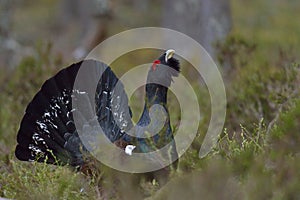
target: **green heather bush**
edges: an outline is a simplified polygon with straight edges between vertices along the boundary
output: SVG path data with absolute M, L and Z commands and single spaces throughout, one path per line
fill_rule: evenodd
M 102 175 L 89 177 L 79 173 L 66 166 L 54 166 L 41 163 L 24 163 L 14 159 L 13 152 L 16 143 L 15 139 L 20 121 L 26 106 L 43 82 L 57 71 L 57 66 L 63 66 L 51 61 L 47 56 L 51 56 L 51 52 L 41 53 L 45 51 L 51 51 L 46 48 L 42 51 L 38 50 L 37 56 L 24 58 L 14 72 L 7 73 L 1 80 L 0 141 L 1 145 L 0 184 L 0 196 L 18 199 L 95 199 L 105 195 L 117 199 L 121 199 L 125 196 L 132 199 L 139 199 L 146 197 L 157 199 L 171 199 L 194 198 L 201 196 L 206 199 L 299 199 L 299 149 L 300 103 L 298 91 L 299 79 L 299 68 L 297 64 L 293 64 L 282 52 L 275 62 L 268 62 L 258 63 L 254 62 L 251 56 L 239 58 L 239 52 L 235 52 L 231 59 L 237 59 L 245 61 L 233 61 L 233 73 L 239 74 L 226 81 L 228 100 L 227 116 L 224 131 L 214 149 L 207 157 L 200 159 L 198 153 L 203 136 L 199 134 L 192 145 L 179 161 L 179 170 L 173 172 L 169 183 L 161 189 L 156 180 L 141 179 L 139 176 L 120 173 L 101 166 Z M 200 133 L 205 132 L 210 113 L 209 109 L 203 109 L 204 117 L 200 124 Z M 225 46 L 243 45 L 248 48 L 247 40 L 229 38 Z M 205 89 L 197 88 L 202 91 L 198 94 L 202 105 L 209 105 L 208 100 L 200 97 L 207 95 Z M 170 106 L 176 107 L 179 102 L 171 100 Z M 252 49 L 252 54 L 257 54 L 256 49 Z M 181 117 L 171 116 L 176 121 Z M 264 66 L 263 72 L 259 66 Z M 243 63 L 243 67 L 237 68 Z M 177 125 L 173 124 L 175 130 Z

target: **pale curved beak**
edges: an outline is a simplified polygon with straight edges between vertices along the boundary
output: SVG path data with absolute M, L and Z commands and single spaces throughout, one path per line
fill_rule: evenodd
M 166 64 L 171 57 L 172 59 L 173 54 L 174 56 L 175 50 L 171 49 L 170 49 L 166 51 L 165 60 Z

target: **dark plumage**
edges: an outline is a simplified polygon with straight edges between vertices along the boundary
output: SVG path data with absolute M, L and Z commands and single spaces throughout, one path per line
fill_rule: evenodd
M 113 90 L 119 80 L 109 67 L 103 63 L 92 60 L 87 60 L 72 65 L 62 70 L 43 84 L 40 90 L 26 108 L 25 114 L 21 122 L 20 128 L 17 137 L 18 144 L 14 153 L 18 159 L 25 161 L 32 161 L 45 162 L 53 164 L 66 164 L 82 167 L 85 163 L 84 155 L 87 151 L 78 135 L 78 131 L 93 132 L 87 128 L 86 124 L 100 123 L 99 124 L 107 138 L 116 145 L 124 149 L 127 144 L 134 144 L 137 148 L 133 151 L 146 153 L 160 148 L 172 141 L 171 157 L 177 158 L 177 152 L 170 124 L 169 114 L 167 108 L 167 92 L 172 80 L 172 76 L 178 76 L 179 70 L 179 61 L 170 56 L 166 61 L 166 52 L 157 60 L 149 70 L 146 87 L 146 96 L 144 109 L 141 117 L 137 124 L 139 128 L 133 129 L 138 133 L 145 127 L 149 126 L 151 119 L 149 115 L 149 110 L 153 105 L 158 104 L 165 108 L 166 112 L 166 120 L 160 132 L 156 135 L 150 138 L 135 138 L 125 132 L 133 127 L 131 119 L 131 111 L 128 105 L 128 99 L 121 83 L 120 88 L 121 95 L 116 99 L 113 94 Z M 90 92 L 77 90 L 73 89 L 75 79 L 78 72 L 83 64 L 89 67 L 89 70 L 94 70 L 103 74 L 98 83 L 95 95 L 90 95 Z M 77 101 L 72 100 L 72 95 L 79 99 L 84 100 L 84 110 L 95 109 L 96 113 L 96 118 L 87 118 L 85 114 L 71 107 Z M 74 124 L 74 115 L 82 117 L 82 124 Z M 117 120 L 122 122 L 123 126 L 120 127 L 116 122 Z M 96 105 L 90 105 L 93 97 Z M 154 141 L 154 145 L 149 143 L 149 141 Z M 157 82 L 162 84 L 153 83 Z

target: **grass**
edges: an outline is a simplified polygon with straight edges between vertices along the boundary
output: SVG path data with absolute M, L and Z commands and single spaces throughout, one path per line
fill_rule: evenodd
M 6 180 L 1 187 L 2 196 L 8 197 L 16 199 L 90 199 L 97 196 L 96 192 L 97 191 L 90 187 L 90 181 L 84 176 L 82 174 L 76 173 L 65 167 L 57 166 L 59 167 L 50 166 L 46 164 L 30 163 L 21 163 L 12 159 L 6 164 L 1 162 L 1 165 L 7 166 L 2 168 L 1 169 L 1 180 Z M 8 170 L 11 173 L 7 173 Z
M 26 107 L 43 82 L 59 70 L 58 66 L 67 66 L 62 59 L 53 52 L 51 44 L 46 42 L 37 42 L 34 48 L 34 56 L 24 58 L 14 71 L 7 71 L 0 67 L 0 79 L 0 197 L 20 199 L 101 199 L 102 191 L 100 185 L 110 193 L 115 193 L 114 198 L 133 199 L 140 199 L 145 196 L 151 199 L 196 199 L 200 196 L 207 199 L 300 199 L 300 179 L 299 134 L 300 127 L 299 68 L 299 38 L 300 26 L 294 21 L 300 17 L 296 9 L 300 4 L 296 1 L 260 1 L 256 0 L 251 2 L 232 0 L 232 9 L 234 28 L 232 32 L 224 43 L 218 45 L 220 62 L 229 63 L 232 68 L 226 76 L 227 103 L 227 115 L 223 133 L 213 151 L 205 158 L 199 159 L 198 154 L 205 131 L 210 117 L 210 102 L 205 97 L 209 95 L 204 85 L 198 86 L 199 78 L 186 66 L 182 73 L 189 78 L 197 93 L 201 108 L 203 118 L 200 122 L 199 133 L 190 147 L 180 160 L 178 170 L 172 174 L 169 182 L 161 189 L 155 180 L 140 179 L 135 176 L 116 172 L 103 167 L 106 175 L 88 177 L 68 167 L 47 165 L 43 163 L 27 163 L 18 161 L 14 156 L 14 150 L 16 143 L 16 136 L 22 116 Z M 155 57 L 156 53 L 150 50 L 146 52 L 132 52 L 120 58 L 112 64 L 113 69 L 120 75 L 127 71 L 129 66 L 134 66 L 144 62 L 144 60 L 134 59 L 137 54 L 144 58 L 143 53 Z M 142 104 L 137 102 L 142 102 L 143 93 L 141 88 L 131 99 L 133 111 L 135 116 L 134 120 L 138 119 Z M 170 94 L 169 101 L 169 106 L 172 111 L 171 121 L 175 128 L 177 123 L 180 119 L 177 100 Z M 35 12 L 34 16 L 39 16 L 39 12 Z M 51 1 L 45 1 L 49 6 Z M 116 67 L 122 64 L 121 68 Z M 115 29 L 117 25 L 110 29 Z

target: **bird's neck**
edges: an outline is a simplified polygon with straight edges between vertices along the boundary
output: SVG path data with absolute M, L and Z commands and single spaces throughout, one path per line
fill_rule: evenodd
M 149 110 L 153 105 L 158 104 L 166 108 L 167 100 L 167 92 L 168 88 L 165 87 L 157 84 L 152 83 L 150 84 L 146 84 L 146 95 L 144 109 L 141 117 L 137 124 L 141 126 L 145 126 L 149 124 L 150 122 Z
M 146 108 L 150 108 L 151 106 L 155 104 L 166 105 L 167 103 L 167 96 L 168 88 L 164 86 L 157 84 L 153 83 L 149 83 L 147 84 L 146 85 L 146 102 L 145 106 Z

